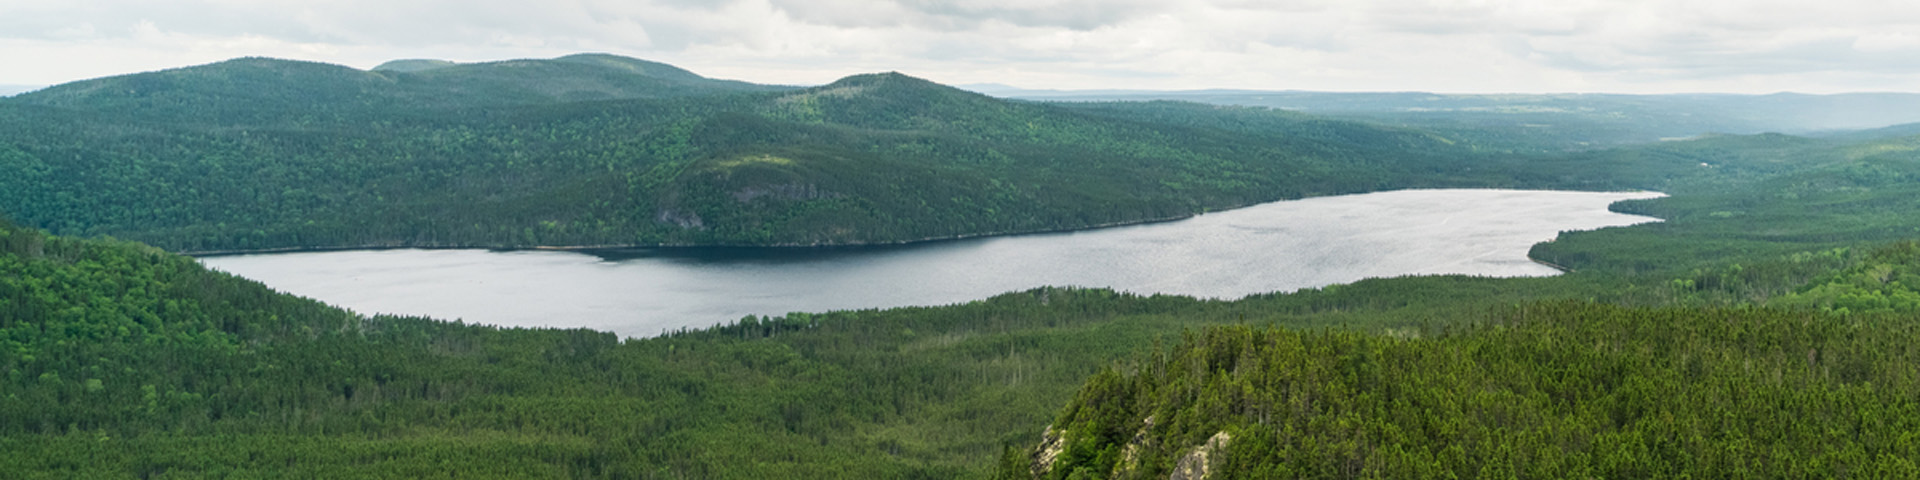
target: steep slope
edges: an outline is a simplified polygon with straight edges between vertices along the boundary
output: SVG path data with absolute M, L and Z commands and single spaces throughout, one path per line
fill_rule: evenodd
M 247 384 L 271 379 L 231 377 L 230 362 L 258 360 L 257 355 L 285 343 L 356 332 L 365 326 L 362 317 L 312 301 L 277 293 L 257 283 L 206 269 L 193 260 L 139 244 L 48 236 L 0 222 L 0 352 L 0 371 L 5 371 L 5 395 L 0 400 L 0 435 L 91 430 L 173 421 L 166 418 L 223 402 L 257 401 L 286 392 L 245 392 Z

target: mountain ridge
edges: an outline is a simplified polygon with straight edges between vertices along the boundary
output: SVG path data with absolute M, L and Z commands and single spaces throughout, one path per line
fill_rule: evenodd
M 107 111 L 146 118 L 193 115 L 202 107 L 259 122 L 259 116 L 243 114 L 248 110 L 300 110 L 313 113 L 344 110 L 349 114 L 401 104 L 421 107 L 504 106 L 580 101 L 678 97 L 754 91 L 776 91 L 790 88 L 707 78 L 669 65 L 604 54 L 579 54 L 550 59 L 527 59 L 463 64 L 433 60 L 398 60 L 367 71 L 328 63 L 260 57 L 244 57 L 213 63 L 70 82 L 7 98 L 7 102 Z

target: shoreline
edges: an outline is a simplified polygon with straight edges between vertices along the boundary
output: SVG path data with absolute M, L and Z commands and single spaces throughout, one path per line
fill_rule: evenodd
M 1108 228 L 1173 222 L 1192 218 L 1202 214 L 1232 210 L 1260 204 L 1252 203 L 1203 212 L 1136 220 L 1111 222 L 1068 228 L 1004 231 L 963 234 L 880 242 L 838 243 L 715 244 L 681 244 L 675 243 L 511 246 L 480 244 L 440 245 L 372 244 L 346 246 L 294 247 L 192 251 L 175 251 L 170 253 L 197 258 L 266 254 L 396 250 L 408 249 L 433 250 L 547 251 L 582 252 L 641 249 L 700 249 L 711 248 L 734 249 L 795 249 L 896 247 L 993 237 L 1007 237 L 1070 233 Z
M 1573 272 L 1573 270 L 1564 266 L 1550 262 L 1533 258 L 1530 254 L 1526 257 L 1534 263 L 1548 267 L 1557 270 L 1561 274 L 1568 274 Z
M 1061 234 L 1108 228 L 1174 222 L 1210 213 L 1224 212 L 1269 203 L 1414 190 L 1490 190 L 1601 193 L 1653 193 L 1665 198 L 1666 193 L 1648 190 L 1601 191 L 1511 189 L 1507 188 L 1409 188 L 1326 195 L 1314 195 L 1240 204 L 1169 216 L 1051 229 L 1018 230 L 959 234 L 890 241 L 842 243 L 706 244 L 660 243 L 508 246 L 495 244 L 411 245 L 394 243 L 340 246 L 292 247 L 190 251 L 171 251 L 176 254 L 197 258 L 265 254 L 397 250 L 401 249 L 444 250 L 536 251 L 586 252 L 649 249 L 812 249 L 897 247 L 992 237 L 1012 237 L 1028 235 Z M 1528 259 L 1567 274 L 1571 269 L 1534 259 L 1529 254 Z
M 866 278 L 868 275 L 852 275 L 861 272 L 879 272 L 874 277 L 885 281 L 858 280 L 840 284 L 847 291 L 888 291 L 901 288 L 886 275 L 898 275 L 899 269 L 810 270 L 813 264 L 827 262 L 857 264 L 875 259 L 890 260 L 902 257 L 940 260 L 945 262 L 921 262 L 912 265 L 990 265 L 984 269 L 949 269 L 944 267 L 924 271 L 963 272 L 986 272 L 986 278 L 993 272 L 1012 270 L 990 266 L 997 261 L 1011 265 L 1031 265 L 1037 257 L 1023 257 L 1015 250 L 1002 250 L 1001 246 L 1020 247 L 1028 242 L 1062 247 L 1066 249 L 1051 252 L 1132 252 L 1126 255 L 1147 258 L 1158 252 L 1169 251 L 1165 241 L 1123 242 L 1132 248 L 1119 250 L 1073 247 L 1067 245 L 1101 246 L 1107 232 L 1122 237 L 1143 236 L 1161 240 L 1196 239 L 1214 246 L 1218 253 L 1210 253 L 1204 258 L 1228 258 L 1248 245 L 1240 242 L 1222 242 L 1210 239 L 1242 239 L 1235 232 L 1256 231 L 1275 242 L 1252 242 L 1258 245 L 1295 245 L 1297 241 L 1286 239 L 1311 233 L 1311 230 L 1291 231 L 1284 229 L 1273 231 L 1236 227 L 1251 220 L 1231 216 L 1233 211 L 1208 212 L 1221 214 L 1221 221 L 1213 221 L 1213 217 L 1165 226 L 1115 229 L 1109 232 L 1094 231 L 1084 234 L 1068 232 L 1052 233 L 1040 232 L 1023 240 L 995 241 L 980 241 L 920 247 L 888 249 L 889 245 L 900 245 L 906 242 L 857 245 L 791 246 L 675 246 L 669 247 L 647 246 L 624 252 L 610 249 L 626 246 L 589 245 L 545 246 L 525 249 L 488 251 L 473 249 L 462 252 L 436 252 L 432 251 L 464 248 L 453 246 L 418 247 L 382 245 L 382 249 L 416 249 L 414 254 L 399 252 L 348 254 L 336 261 L 322 254 L 310 256 L 290 256 L 276 260 L 273 255 L 210 257 L 201 260 L 212 268 L 226 268 L 225 262 L 231 262 L 236 269 L 248 265 L 279 265 L 282 271 L 356 271 L 349 265 L 366 265 L 386 269 L 400 265 L 448 265 L 475 266 L 481 270 L 464 270 L 460 276 L 442 276 L 408 277 L 407 285 L 432 284 L 467 285 L 457 290 L 466 291 L 506 288 L 484 297 L 511 297 L 500 292 L 544 291 L 548 284 L 566 282 L 538 281 L 522 285 L 503 279 L 499 281 L 489 278 L 473 281 L 471 285 L 459 283 L 480 277 L 471 273 L 493 268 L 505 271 L 516 265 L 550 265 L 568 268 L 591 268 L 600 273 L 610 264 L 628 264 L 630 260 L 639 259 L 622 268 L 697 267 L 717 261 L 739 260 L 752 268 L 741 269 L 725 268 L 718 271 L 744 271 L 768 279 L 769 284 L 784 278 L 799 278 L 824 271 L 847 273 L 846 278 Z M 1525 277 L 1554 276 L 1572 272 L 1563 265 L 1534 258 L 1522 246 L 1520 251 L 1512 252 L 1509 260 L 1490 262 L 1484 267 L 1464 266 L 1460 269 L 1430 273 L 1416 273 L 1409 271 L 1376 272 L 1348 279 L 1345 273 L 1314 276 L 1303 281 L 1290 280 L 1258 281 L 1224 288 L 1168 289 L 1153 283 L 1132 282 L 1102 283 L 1099 278 L 1116 277 L 1095 269 L 1091 275 L 1069 276 L 1041 281 L 990 281 L 981 284 L 992 288 L 978 288 L 978 292 L 968 291 L 966 296 L 953 298 L 916 296 L 903 301 L 884 295 L 866 295 L 880 300 L 870 301 L 858 295 L 842 295 L 863 300 L 859 302 L 847 302 L 837 297 L 814 301 L 821 292 L 806 293 L 813 287 L 789 289 L 775 288 L 753 290 L 768 293 L 764 299 L 715 301 L 695 299 L 689 300 L 660 301 L 639 306 L 627 305 L 627 300 L 609 301 L 597 308 L 608 311 L 639 312 L 635 318 L 598 317 L 593 314 L 579 314 L 585 323 L 561 325 L 517 318 L 511 314 L 490 313 L 484 308 L 472 311 L 461 310 L 480 300 L 473 299 L 442 307 L 408 310 L 392 306 L 379 307 L 339 304 L 358 311 L 405 311 L 444 318 L 457 318 L 496 325 L 590 328 L 641 337 L 649 336 L 659 329 L 652 326 L 672 324 L 667 329 L 699 326 L 700 322 L 685 322 L 696 319 L 714 319 L 721 322 L 738 316 L 733 310 L 748 314 L 771 315 L 789 311 L 818 312 L 852 309 L 885 308 L 938 305 L 970 301 L 1047 285 L 1070 285 L 1093 286 L 1121 293 L 1183 296 L 1199 300 L 1233 301 L 1251 296 L 1288 294 L 1304 289 L 1350 284 L 1372 278 L 1463 275 L 1497 277 Z M 1298 217 L 1283 215 L 1267 217 L 1254 207 L 1254 218 L 1269 218 L 1284 224 L 1319 225 L 1322 220 L 1335 223 L 1356 218 L 1368 221 L 1332 230 L 1336 232 L 1363 231 L 1383 225 L 1374 223 L 1396 214 L 1395 204 L 1413 201 L 1429 206 L 1410 213 L 1447 215 L 1450 220 L 1453 209 L 1466 210 L 1467 219 L 1497 218 L 1526 212 L 1528 218 L 1573 220 L 1554 213 L 1559 210 L 1530 208 L 1536 203 L 1579 207 L 1580 211 L 1601 210 L 1605 204 L 1631 198 L 1647 197 L 1658 193 L 1590 192 L 1592 200 L 1582 200 L 1550 194 L 1543 196 L 1514 195 L 1489 192 L 1438 195 L 1421 193 L 1410 196 L 1359 198 L 1329 205 L 1330 211 Z M 1439 236 L 1434 238 L 1455 238 L 1446 233 L 1454 230 L 1475 228 L 1468 222 L 1445 222 L 1434 216 L 1423 222 L 1414 222 L 1386 238 L 1420 237 L 1428 233 Z M 1391 250 L 1406 254 L 1398 257 L 1403 265 L 1422 265 L 1436 258 L 1456 257 L 1453 250 Z M 675 280 L 672 286 L 696 285 L 690 292 L 724 292 L 712 278 L 738 280 L 729 276 L 714 276 L 704 274 Z M 1274 276 L 1262 272 L 1291 272 L 1288 268 L 1256 266 L 1252 269 L 1231 274 L 1233 278 Z M 1111 227 L 1158 222 L 1171 222 L 1201 216 L 1197 214 L 1171 216 L 1128 222 L 1107 222 Z M 581 278 L 616 284 L 614 277 L 569 274 L 572 270 L 553 270 L 555 278 Z M 1583 223 L 1570 223 L 1548 228 L 1543 223 L 1540 233 L 1557 230 L 1561 232 L 1587 230 L 1599 225 L 1575 226 Z M 1304 211 L 1319 210 L 1324 207 L 1297 203 L 1279 203 L 1280 212 L 1296 208 Z M 637 280 L 630 288 L 620 288 L 622 292 L 647 291 L 657 285 Z M 306 249 L 278 249 L 282 251 L 331 251 L 354 250 L 350 246 Z M 916 242 L 923 243 L 974 238 L 993 234 L 975 234 Z M 1526 258 L 1528 262 L 1550 268 L 1544 271 L 1514 263 L 1515 257 Z M 575 251 L 586 255 L 541 255 L 537 251 Z M 350 291 L 380 284 L 374 283 L 332 287 Z M 955 252 L 972 252 L 976 257 L 961 256 L 962 262 L 954 263 Z M 1167 264 L 1179 269 L 1186 265 L 1212 265 L 1204 262 Z M 1528 233 L 1527 238 L 1550 242 L 1549 234 L 1537 236 Z M 1618 219 L 1599 219 L 1596 224 L 1620 224 Z M 614 296 L 617 300 L 632 297 L 641 293 L 628 293 Z M 499 307 L 502 312 L 513 312 L 515 307 Z M 1158 231 L 1163 228 L 1175 230 L 1175 234 Z M 1192 224 L 1203 230 L 1185 230 Z M 726 308 L 717 310 L 710 307 L 723 304 Z M 611 310 L 606 305 L 626 305 Z M 1281 257 L 1300 257 L 1289 252 Z M 725 313 L 716 317 L 710 315 L 716 311 Z M 563 294 L 572 294 L 576 290 L 563 290 Z M 1276 265 L 1290 265 L 1275 259 Z M 1372 257 L 1381 252 L 1373 252 L 1364 256 Z M 1291 252 L 1290 247 L 1275 251 Z M 698 293 L 681 296 L 699 297 Z M 1457 206 L 1444 206 L 1459 201 Z M 934 255 L 919 255 L 929 251 Z M 938 301 L 926 302 L 929 297 Z

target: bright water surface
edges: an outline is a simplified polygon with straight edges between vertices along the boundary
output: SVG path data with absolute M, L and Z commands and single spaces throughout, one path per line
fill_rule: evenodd
M 1164 293 L 1220 298 L 1346 283 L 1366 278 L 1426 274 L 1544 276 L 1558 273 L 1525 257 L 1531 245 L 1553 239 L 1559 232 L 1644 223 L 1656 219 L 1607 212 L 1612 201 L 1661 196 L 1653 192 L 1609 193 L 1493 190 L 1407 190 L 1276 202 L 1170 222 L 1065 233 L 985 238 L 891 247 L 803 249 L 648 249 L 595 254 L 549 251 L 427 250 L 410 249 L 245 255 L 202 258 L 206 265 L 363 313 L 398 313 L 508 326 L 588 327 L 631 336 L 651 336 L 667 330 L 729 322 L 745 315 L 958 303 L 1046 285 L 1104 287 L 1143 294 Z

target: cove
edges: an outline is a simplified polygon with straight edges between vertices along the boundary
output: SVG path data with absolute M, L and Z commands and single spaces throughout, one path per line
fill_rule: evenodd
M 1297 290 L 1376 277 L 1435 274 L 1498 276 L 1547 276 L 1559 272 L 1525 257 L 1530 247 L 1566 231 L 1638 224 L 1658 219 L 1609 212 L 1606 207 L 1614 201 L 1663 196 L 1654 192 L 1581 192 L 1462 189 L 1393 191 L 1274 202 L 1168 222 L 1059 233 L 979 238 L 898 246 L 806 248 L 668 248 L 591 252 L 398 249 L 215 256 L 199 259 L 208 266 L 359 312 L 416 315 L 504 326 L 591 328 L 639 338 L 682 328 L 700 328 L 750 315 L 953 304 L 1041 286 L 1106 287 L 1139 294 L 1159 293 L 1230 299 L 1257 293 Z

